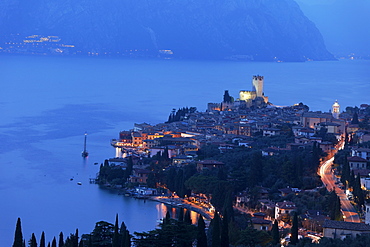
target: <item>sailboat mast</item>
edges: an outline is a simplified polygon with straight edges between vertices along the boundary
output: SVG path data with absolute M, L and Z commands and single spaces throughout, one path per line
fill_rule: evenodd
M 88 155 L 88 153 L 86 149 L 87 134 L 85 131 L 84 144 L 84 149 L 82 153 L 82 155 L 85 159 Z
M 87 138 L 87 134 L 85 131 L 84 144 L 84 153 L 86 153 L 86 142 Z

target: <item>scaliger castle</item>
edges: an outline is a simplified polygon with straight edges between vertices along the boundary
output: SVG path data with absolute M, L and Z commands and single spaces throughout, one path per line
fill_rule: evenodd
M 208 111 L 226 111 L 230 110 L 247 108 L 254 107 L 265 107 L 268 103 L 268 97 L 264 95 L 263 89 L 264 83 L 264 76 L 254 75 L 252 81 L 252 91 L 241 90 L 239 93 L 239 97 L 236 101 L 229 95 L 228 90 L 225 90 L 223 102 L 221 103 L 208 103 Z

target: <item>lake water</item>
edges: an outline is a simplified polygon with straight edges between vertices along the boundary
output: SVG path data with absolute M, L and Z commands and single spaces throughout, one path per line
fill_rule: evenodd
M 117 138 L 120 130 L 132 128 L 135 122 L 157 123 L 166 121 L 171 109 L 186 106 L 195 106 L 203 112 L 208 102 L 220 102 L 225 89 L 237 99 L 239 90 L 251 90 L 251 77 L 257 74 L 265 76 L 265 94 L 275 105 L 290 105 L 301 102 L 309 105 L 312 110 L 328 111 L 336 99 L 343 108 L 370 102 L 370 61 L 348 60 L 325 62 L 287 63 L 255 63 L 224 61 L 129 60 L 115 59 L 64 57 L 0 56 L 0 107 L 1 111 L 0 126 L 0 224 L 0 238 L 4 246 L 11 246 L 17 218 L 21 217 L 24 236 L 28 239 L 33 231 L 38 238 L 44 230 L 48 242 L 61 231 L 67 236 L 78 228 L 81 234 L 91 232 L 96 222 L 102 220 L 113 222 L 117 213 L 131 232 L 152 230 L 156 225 L 156 220 L 162 218 L 166 209 L 162 204 L 126 198 L 88 183 L 89 178 L 95 177 L 99 167 L 93 164 L 115 155 L 114 149 L 110 145 L 110 139 Z M 90 156 L 84 161 L 81 156 L 84 131 L 88 132 L 88 149 Z M 76 182 L 83 182 L 80 187 Z

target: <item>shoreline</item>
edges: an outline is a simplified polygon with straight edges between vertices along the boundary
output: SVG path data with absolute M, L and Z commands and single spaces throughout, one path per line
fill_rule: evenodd
M 213 217 L 213 213 L 210 212 L 204 208 L 201 207 L 193 204 L 184 199 L 178 198 L 172 198 L 160 196 L 152 196 L 149 195 L 140 197 L 128 196 L 133 199 L 146 200 L 156 201 L 157 202 L 166 204 L 166 205 L 179 208 L 182 207 L 195 212 L 201 215 L 207 220 L 211 220 Z M 110 187 L 104 186 L 106 185 L 96 184 L 102 189 L 116 192 L 119 195 L 124 196 L 127 191 L 126 189 Z
M 146 199 L 159 202 L 174 207 L 178 207 L 178 208 L 182 207 L 195 212 L 201 215 L 208 220 L 210 220 L 213 218 L 213 214 L 198 206 L 192 204 L 183 199 L 179 198 L 170 198 L 159 196 L 150 196 L 146 198 Z

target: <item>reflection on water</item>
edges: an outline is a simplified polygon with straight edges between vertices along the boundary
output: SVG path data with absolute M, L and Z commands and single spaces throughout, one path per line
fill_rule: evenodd
M 188 210 L 190 211 L 190 216 L 192 223 L 192 224 L 196 224 L 198 220 L 199 215 L 197 212 L 193 211 L 186 208 L 182 208 L 182 211 L 180 207 L 174 207 L 163 203 L 159 203 L 156 207 L 158 214 L 158 218 L 163 220 L 168 210 L 170 214 L 170 217 L 174 219 L 178 219 L 181 211 L 185 214 Z

